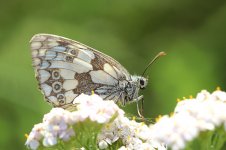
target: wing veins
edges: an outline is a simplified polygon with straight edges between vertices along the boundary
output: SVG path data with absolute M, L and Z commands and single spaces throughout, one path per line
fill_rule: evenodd
M 74 55 L 67 52 L 62 52 L 51 50 L 48 51 L 53 51 L 53 52 L 65 54 L 65 55 L 69 55 L 86 63 L 89 63 L 85 61 L 84 60 L 79 58 Z M 72 62 L 68 62 L 62 59 L 63 60 L 56 60 L 57 56 L 56 55 L 53 59 L 49 60 L 49 59 L 45 61 L 52 61 L 50 60 L 54 61 L 52 60 L 56 61 L 60 61 L 68 63 L 75 64 Z M 116 80 L 119 80 L 104 70 L 101 71 L 103 71 L 110 76 Z M 44 56 L 39 56 L 35 58 L 40 58 L 45 60 L 46 59 L 42 57 Z M 118 75 L 115 69 L 112 67 L 117 75 L 118 77 Z M 87 55 L 89 56 L 88 53 Z

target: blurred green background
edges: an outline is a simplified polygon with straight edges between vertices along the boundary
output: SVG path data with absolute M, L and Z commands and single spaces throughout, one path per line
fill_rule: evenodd
M 29 133 L 34 124 L 41 122 L 43 115 L 48 112 L 51 108 L 44 100 L 42 94 L 37 88 L 37 83 L 31 63 L 31 56 L 29 46 L 29 41 L 32 36 L 37 33 L 49 33 L 64 36 L 81 42 L 105 53 L 111 56 L 117 60 L 128 69 L 131 74 L 141 74 L 148 63 L 159 51 L 165 51 L 168 55 L 160 59 L 152 66 L 148 72 L 149 76 L 149 85 L 147 89 L 141 92 L 145 98 L 145 116 L 153 118 L 160 114 L 164 114 L 172 112 L 178 98 L 187 97 L 191 95 L 195 96 L 201 89 L 206 89 L 212 92 L 218 86 L 226 90 L 226 79 L 225 75 L 226 57 L 226 0 L 220 0 L 215 1 L 209 0 L 143 0 L 139 1 L 131 0 L 102 0 L 94 1 L 82 0 L 84 1 L 72 0 L 65 1 L 57 0 L 40 1 L 27 0 L 1 1 L 0 10 L 0 126 L 0 149 L 25 149 L 24 145 L 25 139 L 24 134 Z M 136 104 L 125 107 L 125 111 L 136 114 Z

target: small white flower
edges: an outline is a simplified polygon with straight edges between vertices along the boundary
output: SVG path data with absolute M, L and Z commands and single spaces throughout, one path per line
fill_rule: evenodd
M 108 147 L 108 143 L 105 141 L 103 140 L 98 143 L 100 144 L 98 144 L 100 149 L 106 149 Z
M 203 101 L 209 99 L 209 97 L 212 95 L 206 90 L 202 90 L 201 92 L 197 94 L 196 99 L 196 100 L 201 101 Z
M 67 141 L 70 140 L 71 137 L 76 135 L 75 134 L 75 133 L 73 129 L 71 128 L 68 129 L 64 131 L 59 134 L 59 138 L 63 140 L 63 141 Z
M 30 149 L 35 150 L 38 148 L 40 144 L 39 141 L 32 139 L 27 139 L 25 146 L 26 144 Z
M 166 150 L 167 148 L 165 145 L 165 144 L 160 143 L 155 140 L 151 139 L 150 138 L 147 142 L 150 146 L 154 148 L 154 150 L 157 150 L 155 149 L 160 150 Z
M 47 147 L 52 146 L 56 144 L 57 144 L 57 138 L 50 133 L 46 133 L 44 138 L 43 141 L 43 145 Z
M 78 111 L 75 111 L 71 113 L 71 119 L 73 123 L 73 124 L 78 122 L 82 122 L 88 118 L 90 113 L 90 111 L 89 110 L 85 111 L 86 110 L 82 110 Z
M 141 150 L 157 150 L 153 147 L 148 143 L 142 143 L 140 149 Z M 159 149 L 158 148 L 158 150 L 159 150 Z
M 128 148 L 127 148 L 124 146 L 121 147 L 117 150 L 132 150 Z
M 141 139 L 134 137 L 127 137 L 126 144 L 129 149 L 137 149 L 135 150 L 141 149 L 141 147 L 143 143 Z
M 226 92 L 218 90 L 217 90 L 213 92 L 212 96 L 217 100 L 219 100 L 223 102 L 226 102 Z
M 142 123 L 141 122 L 140 126 L 135 129 L 136 131 L 136 136 L 142 139 L 142 140 L 146 140 L 151 137 L 150 128 L 149 130 L 148 126 Z
M 44 129 L 43 128 L 43 124 L 41 123 L 37 124 L 36 124 L 29 135 L 25 144 L 27 146 L 31 149 L 33 150 L 37 149 L 40 144 L 39 142 L 43 137 L 42 133 Z

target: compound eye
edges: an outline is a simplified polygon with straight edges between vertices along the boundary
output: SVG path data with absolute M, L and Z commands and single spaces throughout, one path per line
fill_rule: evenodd
M 140 81 L 140 86 L 143 87 L 144 85 L 144 80 L 142 78 Z

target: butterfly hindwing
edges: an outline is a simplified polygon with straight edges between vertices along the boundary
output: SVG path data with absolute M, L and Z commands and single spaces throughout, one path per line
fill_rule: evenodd
M 126 69 L 115 60 L 109 56 L 108 56 L 81 43 L 65 38 L 54 35 L 46 34 L 38 34 L 34 35 L 30 42 L 31 44 L 33 65 L 35 69 L 37 79 L 39 82 L 39 86 L 45 96 L 46 100 L 56 107 L 63 107 L 67 108 L 78 95 L 82 93 L 89 94 L 93 91 L 98 94 L 104 98 L 113 99 L 117 99 L 119 96 L 118 90 L 116 87 L 119 79 L 129 80 L 130 76 Z

